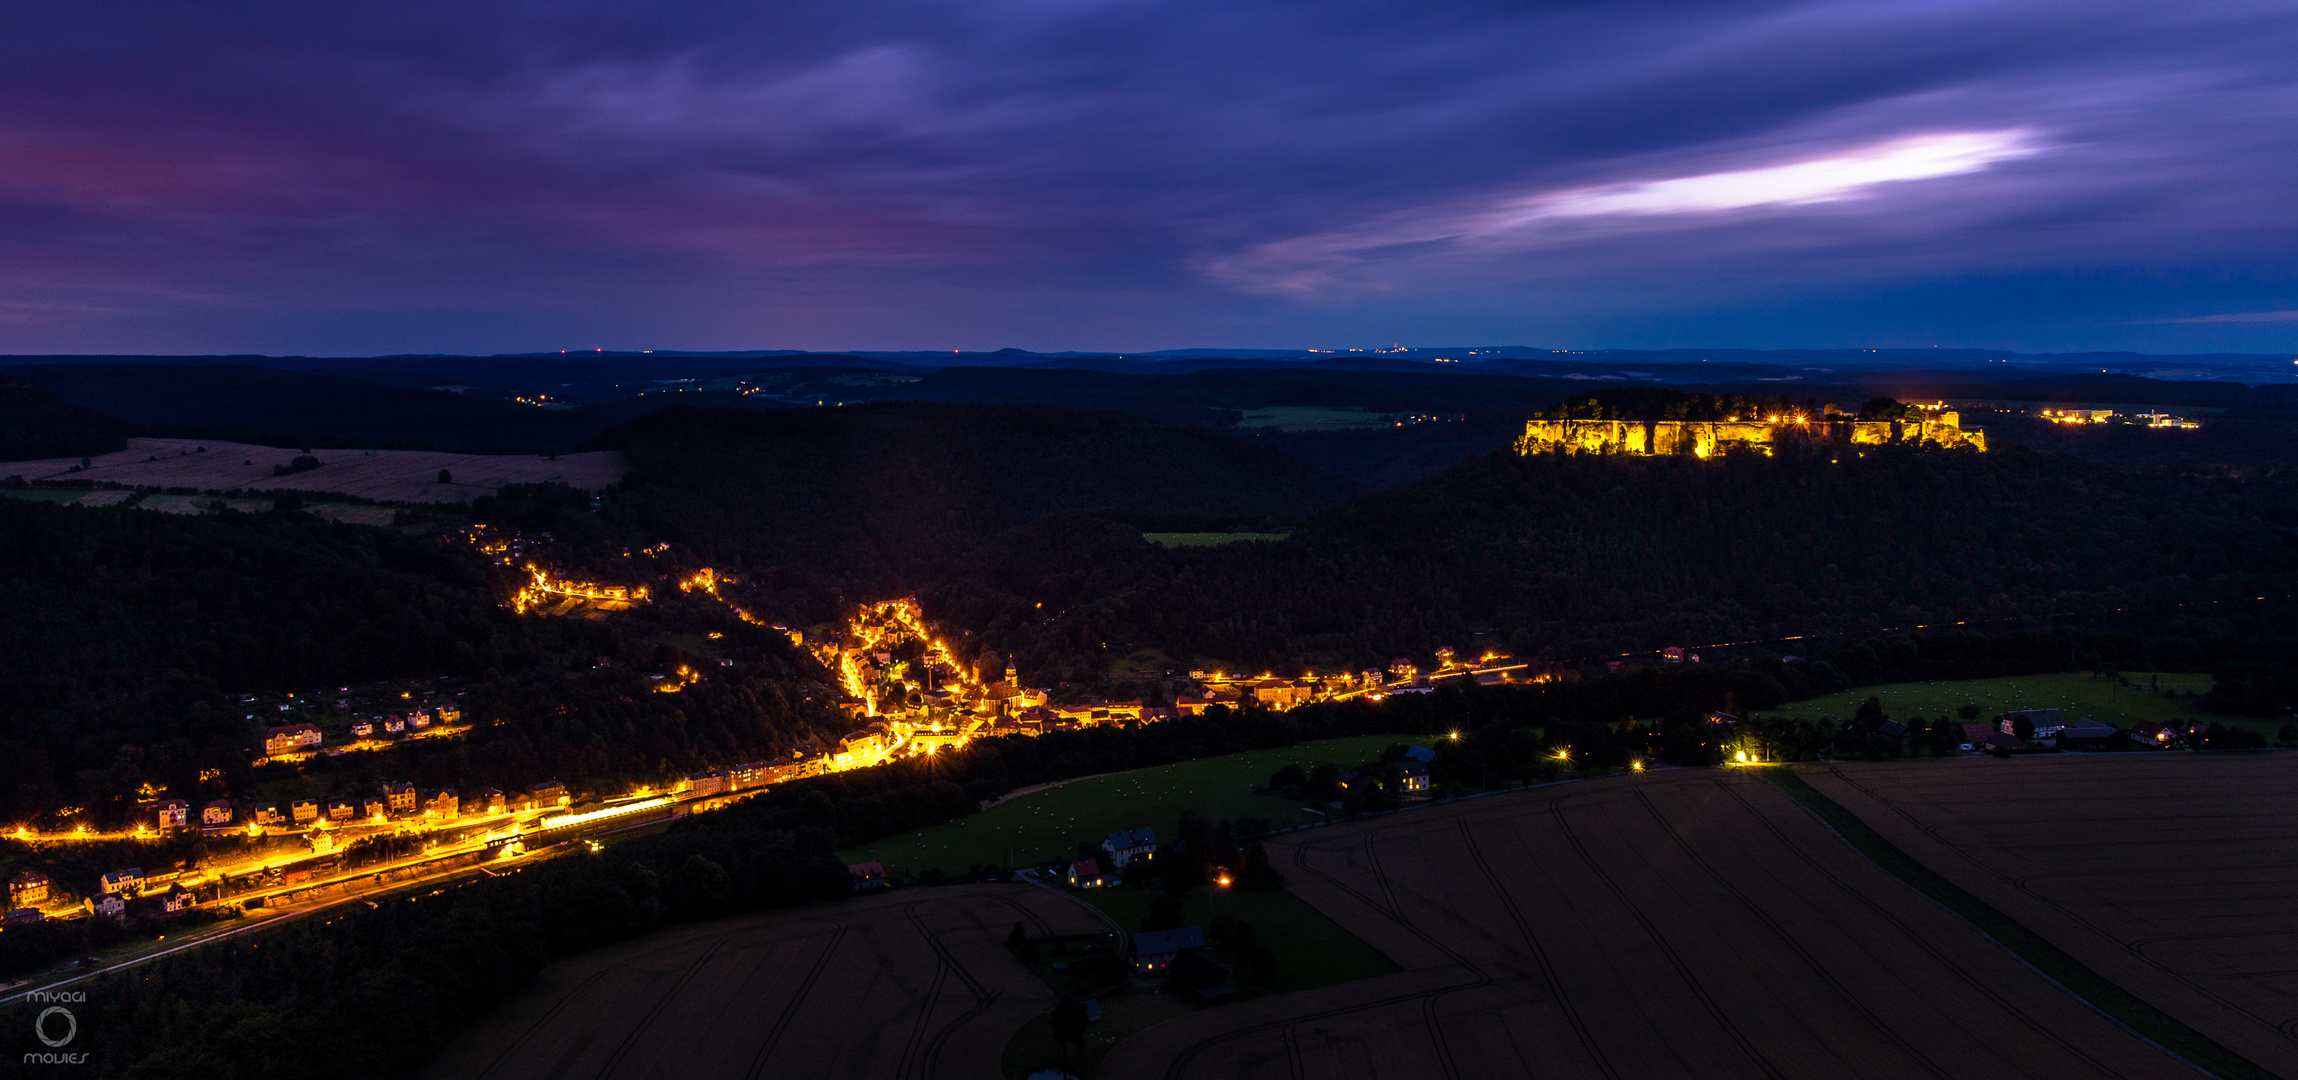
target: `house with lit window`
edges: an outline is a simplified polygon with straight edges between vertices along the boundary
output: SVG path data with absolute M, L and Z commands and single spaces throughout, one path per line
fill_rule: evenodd
M 419 797 L 415 786 L 408 782 L 392 782 L 381 785 L 380 791 L 388 805 L 389 811 L 394 814 L 412 813 L 416 811 Z
M 873 861 L 847 866 L 854 893 L 878 891 L 887 887 L 886 876 L 882 863 Z
M 266 729 L 265 752 L 268 757 L 296 753 L 320 746 L 323 737 L 317 726 L 309 723 L 299 723 Z
M 386 797 L 379 793 L 362 797 L 360 801 L 360 816 L 371 818 L 380 818 L 388 815 L 390 807 Z
M 203 807 L 201 819 L 203 826 L 222 826 L 229 825 L 233 818 L 233 805 L 227 800 L 217 800 L 207 804 Z
M 290 807 L 290 814 L 294 824 L 307 825 L 317 820 L 322 812 L 318 800 L 306 798 L 293 801 Z
M 565 785 L 558 781 L 553 780 L 533 785 L 528 789 L 538 808 L 561 807 L 568 805 L 569 797 Z
M 504 813 L 507 809 L 507 801 L 504 791 L 492 788 L 483 788 L 474 794 L 472 802 L 473 812 L 491 815 Z
M 460 801 L 456 789 L 447 788 L 434 790 L 424 799 L 422 809 L 426 818 L 437 820 L 451 819 L 458 816 Z
M 1122 870 L 1136 859 L 1154 859 L 1157 841 L 1151 828 L 1141 828 L 1109 834 L 1100 845 L 1102 850 L 1108 854 L 1112 868 Z
M 350 798 L 339 797 L 328 800 L 325 812 L 327 819 L 332 822 L 347 822 L 358 816 L 358 802 Z
M 141 883 L 143 876 L 141 869 L 137 867 L 106 872 L 101 879 L 101 889 L 104 894 L 131 892 Z
M 690 793 L 696 796 L 713 795 L 725 790 L 727 774 L 722 770 L 711 770 L 692 773 L 686 777 L 687 786 Z
M 11 878 L 8 883 L 9 908 L 34 908 L 48 901 L 50 892 L 50 879 L 40 872 L 27 870 Z
M 1104 887 L 1107 883 L 1097 859 L 1083 859 L 1070 863 L 1067 869 L 1066 878 L 1069 887 L 1076 889 L 1088 889 Z
M 1206 948 L 1202 927 L 1184 927 L 1174 930 L 1130 934 L 1128 943 L 1132 972 L 1139 977 L 1167 972 L 1175 959 L 1185 952 Z
M 353 737 L 359 739 L 365 739 L 371 737 L 375 730 L 375 724 L 370 720 L 362 719 L 353 722 L 350 728 L 350 732 Z
M 255 810 L 255 824 L 265 827 L 283 824 L 287 817 L 278 803 L 264 803 L 257 806 Z
M 188 802 L 181 799 L 168 799 L 160 802 L 156 808 L 157 827 L 164 829 L 187 827 L 189 814 Z
M 1393 764 L 1392 774 L 1398 793 L 1415 794 L 1428 792 L 1430 785 L 1430 779 L 1428 767 L 1422 762 L 1410 760 Z

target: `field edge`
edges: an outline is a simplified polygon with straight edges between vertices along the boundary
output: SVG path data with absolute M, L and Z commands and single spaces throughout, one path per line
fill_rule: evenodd
M 1854 849 L 1889 874 L 1950 910 L 2086 1005 L 2200 1071 L 2227 1080 L 2279 1080 L 2276 1076 L 2109 980 L 2029 928 L 1954 883 L 1892 843 L 1855 814 L 1800 778 L 1790 766 L 1764 768 L 1765 777 L 1814 815 Z

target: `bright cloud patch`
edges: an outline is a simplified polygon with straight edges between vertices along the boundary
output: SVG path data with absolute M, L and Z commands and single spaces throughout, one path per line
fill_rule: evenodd
M 1382 249 L 1427 251 L 1428 246 L 1486 251 L 1535 248 L 1552 240 L 1551 231 L 1573 224 L 1572 235 L 1583 236 L 1603 219 L 1649 219 L 1834 202 L 1868 196 L 1885 185 L 1975 173 L 1998 163 L 2039 154 L 2030 131 L 2017 130 L 1941 133 L 1897 139 L 1829 156 L 1758 168 L 1566 190 L 1465 208 L 1459 206 L 1389 215 L 1361 228 L 1277 241 L 1211 264 L 1213 274 L 1254 292 L 1307 292 L 1335 282 L 1330 271 L 1337 266 L 1367 261 Z
M 1529 199 L 1493 217 L 1489 227 L 1497 229 L 1549 219 L 1620 215 L 1651 215 L 1714 212 L 1763 206 L 1820 203 L 1854 197 L 1877 185 L 1965 174 L 2035 153 L 2026 131 L 2005 131 L 1929 135 L 1893 141 L 1842 155 L 1763 168 L 1583 189 Z

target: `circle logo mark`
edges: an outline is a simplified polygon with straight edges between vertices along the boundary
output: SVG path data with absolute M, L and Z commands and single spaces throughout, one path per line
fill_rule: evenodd
M 73 1013 L 67 1009 L 60 1006 L 51 1006 L 40 1013 L 35 1022 L 35 1033 L 42 1043 L 52 1048 L 60 1048 L 72 1042 L 77 1033 L 77 1021 Z M 61 1016 L 64 1024 L 64 1032 L 61 1037 L 52 1037 L 49 1033 L 49 1020 L 51 1016 Z

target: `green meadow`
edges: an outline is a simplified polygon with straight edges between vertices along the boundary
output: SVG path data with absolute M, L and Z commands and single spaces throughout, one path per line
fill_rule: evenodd
M 1243 428 L 1267 427 L 1283 431 L 1328 431 L 1386 427 L 1394 423 L 1383 419 L 1381 414 L 1359 409 L 1299 406 L 1271 406 L 1250 411 L 1236 426 Z
M 1143 533 L 1143 538 L 1152 543 L 1169 548 L 1215 546 L 1229 543 L 1253 541 L 1276 542 L 1289 538 L 1289 533 L 1210 532 L 1206 533 Z
M 975 815 L 841 851 L 846 862 L 879 861 L 892 873 L 913 874 L 933 867 L 957 874 L 979 864 L 1018 866 L 1054 858 L 1075 858 L 1079 842 L 1095 842 L 1115 831 L 1146 827 L 1169 839 L 1184 810 L 1212 818 L 1261 817 L 1279 827 L 1320 820 L 1301 811 L 1302 804 L 1253 788 L 1266 785 L 1271 774 L 1287 763 L 1357 764 L 1370 759 L 1403 736 L 1377 735 L 1318 741 L 1070 781 L 1005 800 Z
M 2077 673 L 2060 673 L 1984 679 L 1915 682 L 1864 687 L 1785 705 L 1765 715 L 1815 719 L 1848 720 L 1868 697 L 1879 698 L 1887 716 L 1904 722 L 1919 716 L 1933 721 L 1942 716 L 1960 720 L 1957 710 L 1968 703 L 1978 705 L 1982 720 L 2016 709 L 2061 708 L 2069 720 L 2085 718 L 2126 728 L 2138 722 L 2189 723 L 2200 720 L 2252 729 L 2272 738 L 2279 725 L 2260 720 L 2209 714 L 2199 708 L 2199 698 L 2213 683 L 2208 674 L 2140 672 L 2123 672 L 2127 687 L 2109 677 Z

